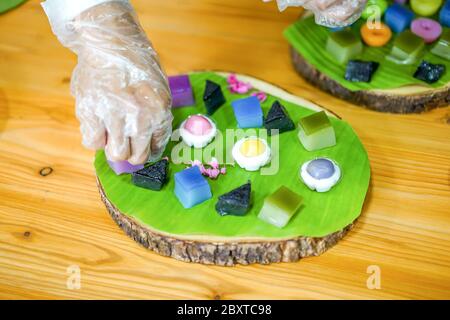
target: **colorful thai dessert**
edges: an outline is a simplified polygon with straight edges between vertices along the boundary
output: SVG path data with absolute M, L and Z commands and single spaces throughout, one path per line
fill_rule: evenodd
M 431 51 L 433 54 L 446 60 L 450 60 L 450 29 L 446 29 L 439 40 L 434 46 Z
M 168 78 L 170 90 L 172 95 L 172 107 L 176 108 L 178 107 L 191 106 L 195 104 L 193 90 L 191 85 L 190 80 L 188 75 L 181 75 L 177 76 L 172 76 Z
M 216 83 L 212 81 L 208 80 L 207 79 L 204 92 L 203 99 L 207 112 L 208 115 L 212 115 L 215 111 L 225 103 L 225 98 L 222 91 L 221 86 Z
M 256 171 L 270 162 L 271 154 L 271 150 L 266 140 L 253 136 L 239 140 L 235 145 L 232 150 L 232 154 L 233 158 L 237 163 L 240 167 L 248 171 Z
M 329 92 L 335 96 L 378 111 L 398 113 L 416 113 L 447 105 L 450 92 L 450 73 L 444 67 L 443 72 L 434 72 L 433 81 L 426 81 L 415 73 L 424 60 L 433 65 L 448 65 L 450 58 L 449 32 L 450 20 L 450 0 L 416 0 L 412 1 L 382 0 L 369 0 L 361 18 L 350 26 L 338 30 L 316 25 L 313 17 L 306 13 L 301 19 L 286 30 L 285 35 L 291 46 L 291 55 L 294 67 L 299 74 L 318 87 Z
M 349 81 L 356 82 L 370 82 L 373 75 L 378 68 L 379 67 L 379 63 L 371 61 L 350 60 L 347 65 L 345 75 L 345 79 Z
M 416 63 L 421 56 L 425 47 L 425 43 L 422 38 L 416 35 L 410 30 L 405 30 L 395 38 L 391 52 L 386 57 L 386 59 L 393 62 L 398 64 L 409 65 Z
M 249 211 L 251 203 L 251 185 L 250 181 L 245 184 L 227 193 L 220 196 L 219 197 L 215 207 L 216 211 L 222 216 L 230 215 L 241 216 L 245 215 Z
M 258 218 L 279 228 L 286 226 L 291 219 L 296 213 L 302 204 L 303 198 L 299 195 L 288 188 L 284 186 L 280 186 L 274 193 L 265 198 L 263 206 L 258 216 Z
M 427 61 L 422 61 L 415 73 L 414 76 L 416 78 L 430 84 L 437 82 L 442 76 L 446 69 L 445 65 L 441 64 L 433 64 Z
M 115 162 L 113 161 L 108 161 L 108 163 L 111 169 L 118 175 L 120 175 L 126 173 L 131 173 L 135 172 L 144 168 L 144 165 L 134 165 L 130 163 L 127 161 L 119 161 Z
M 300 119 L 299 124 L 299 129 L 298 136 L 300 141 L 306 150 L 311 151 L 317 150 L 329 147 L 336 145 L 336 138 L 334 129 L 328 117 L 324 111 L 321 111 L 302 118 Z
M 391 6 L 390 5 L 384 14 L 386 24 L 390 27 L 392 31 L 396 33 L 400 33 L 404 31 L 409 27 L 411 23 L 414 18 L 414 14 L 411 10 L 406 7 L 402 5 L 394 2 Z
M 338 165 L 334 161 L 327 158 L 318 158 L 305 162 L 301 167 L 300 172 L 300 176 L 303 182 L 312 190 L 319 192 L 327 192 L 340 180 L 341 176 L 341 171 Z
M 234 114 L 239 128 L 258 128 L 262 127 L 263 123 L 263 113 L 259 99 L 255 96 L 249 96 L 251 97 L 236 100 L 231 103 L 233 108 Z
M 211 119 L 206 116 L 199 114 L 189 116 L 180 126 L 180 135 L 184 142 L 189 146 L 196 148 L 202 148 L 206 146 L 213 140 L 217 133 L 216 125 Z
M 328 39 L 326 47 L 327 51 L 335 58 L 338 63 L 345 63 L 349 60 L 361 54 L 363 47 L 361 40 L 352 32 L 348 30 L 343 30 L 331 33 Z
M 134 185 L 144 188 L 156 191 L 160 191 L 165 183 L 167 182 L 168 176 L 169 161 L 167 159 L 163 159 L 159 161 L 133 173 L 132 174 L 132 181 Z
M 207 180 L 201 174 L 200 170 L 197 166 L 193 166 L 175 174 L 175 187 L 174 192 L 176 196 L 183 206 L 183 207 L 187 209 L 192 207 L 205 201 L 211 198 L 212 196 L 211 190 Z
M 285 108 L 279 101 L 275 101 L 273 104 L 264 120 L 264 127 L 268 130 L 267 132 L 270 136 L 274 132 L 276 132 L 280 134 L 284 132 L 295 130 L 295 125 Z M 276 131 L 271 131 L 275 129 Z

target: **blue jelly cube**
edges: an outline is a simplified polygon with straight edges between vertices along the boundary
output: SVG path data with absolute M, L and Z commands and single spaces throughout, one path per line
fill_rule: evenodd
M 237 100 L 232 102 L 232 105 L 236 119 L 240 128 L 257 128 L 262 127 L 263 123 L 263 113 L 260 102 L 257 97 L 253 96 L 246 98 Z
M 403 31 L 410 27 L 411 23 L 414 18 L 414 14 L 412 11 L 398 3 L 394 3 L 386 10 L 385 15 L 385 22 L 394 32 L 398 33 Z
M 185 209 L 186 208 L 190 208 L 211 198 L 212 196 L 211 190 L 209 185 L 206 179 L 202 175 L 198 166 L 194 166 L 189 168 L 175 174 L 175 194 Z
M 446 27 L 450 27 L 450 0 L 447 0 L 443 6 L 441 10 L 439 16 L 441 25 Z

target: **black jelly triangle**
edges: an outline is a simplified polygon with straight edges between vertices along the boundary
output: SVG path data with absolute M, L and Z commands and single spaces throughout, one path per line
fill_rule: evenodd
M 266 119 L 266 123 L 269 122 L 280 119 L 289 117 L 285 109 L 279 102 L 280 101 L 275 101 L 272 106 L 267 115 Z
M 144 176 L 157 180 L 163 181 L 166 179 L 167 173 L 168 162 L 165 158 L 155 163 L 136 172 L 135 173 L 135 174 Z
M 220 196 L 219 199 L 220 201 L 229 200 L 234 200 L 238 201 L 242 204 L 248 204 L 250 201 L 251 190 L 251 186 L 250 182 L 247 183 L 227 193 Z
M 208 80 L 206 80 L 206 85 L 204 93 L 204 99 L 208 99 L 209 98 L 218 90 L 220 90 L 220 86 L 216 83 L 212 81 Z

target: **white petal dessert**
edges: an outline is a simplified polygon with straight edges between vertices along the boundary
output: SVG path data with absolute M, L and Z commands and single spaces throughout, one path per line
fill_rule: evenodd
M 181 124 L 180 129 L 180 135 L 186 144 L 191 147 L 198 148 L 202 148 L 209 144 L 214 138 L 216 136 L 217 130 L 215 123 L 210 119 L 203 115 L 199 114 L 190 116 Z
M 248 171 L 256 171 L 265 165 L 270 162 L 271 152 L 266 140 L 259 138 L 255 136 L 250 136 L 252 137 L 247 137 L 240 140 L 235 144 L 232 150 L 232 155 L 234 159 L 240 167 Z
M 327 158 L 318 158 L 304 163 L 300 170 L 300 176 L 303 181 L 311 190 L 315 190 L 318 192 L 326 192 L 330 190 L 339 180 L 341 176 L 341 171 L 338 165 L 333 161 Z

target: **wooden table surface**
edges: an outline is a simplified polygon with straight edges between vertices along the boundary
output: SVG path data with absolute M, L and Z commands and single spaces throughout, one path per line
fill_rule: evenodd
M 380 299 L 450 298 L 450 108 L 443 108 L 421 115 L 394 115 L 371 112 L 339 100 L 312 87 L 295 74 L 290 63 L 287 44 L 282 36 L 282 30 L 296 19 L 300 10 L 291 9 L 279 15 L 274 4 L 264 4 L 258 0 L 191 0 L 181 1 L 133 0 L 144 27 L 159 52 L 167 73 L 174 74 L 201 69 L 228 70 L 252 75 L 275 84 L 336 112 L 351 124 L 367 148 L 373 172 L 370 188 L 362 215 L 356 226 L 344 240 L 322 256 L 290 264 L 243 266 L 229 268 L 182 263 L 147 251 L 123 234 L 110 218 L 99 198 L 92 164 L 93 152 L 81 148 L 78 123 L 74 115 L 74 101 L 69 92 L 69 81 L 77 57 L 60 45 L 51 31 L 38 0 L 31 0 L 21 7 L 0 16 L 0 298 L 28 298 L 61 299 L 69 298 L 246 299 L 355 298 Z M 67 288 L 68 266 L 79 266 L 81 273 L 81 289 Z M 367 288 L 368 267 L 374 265 L 381 269 L 381 289 Z M 39 175 L 45 166 L 54 169 L 48 176 Z

